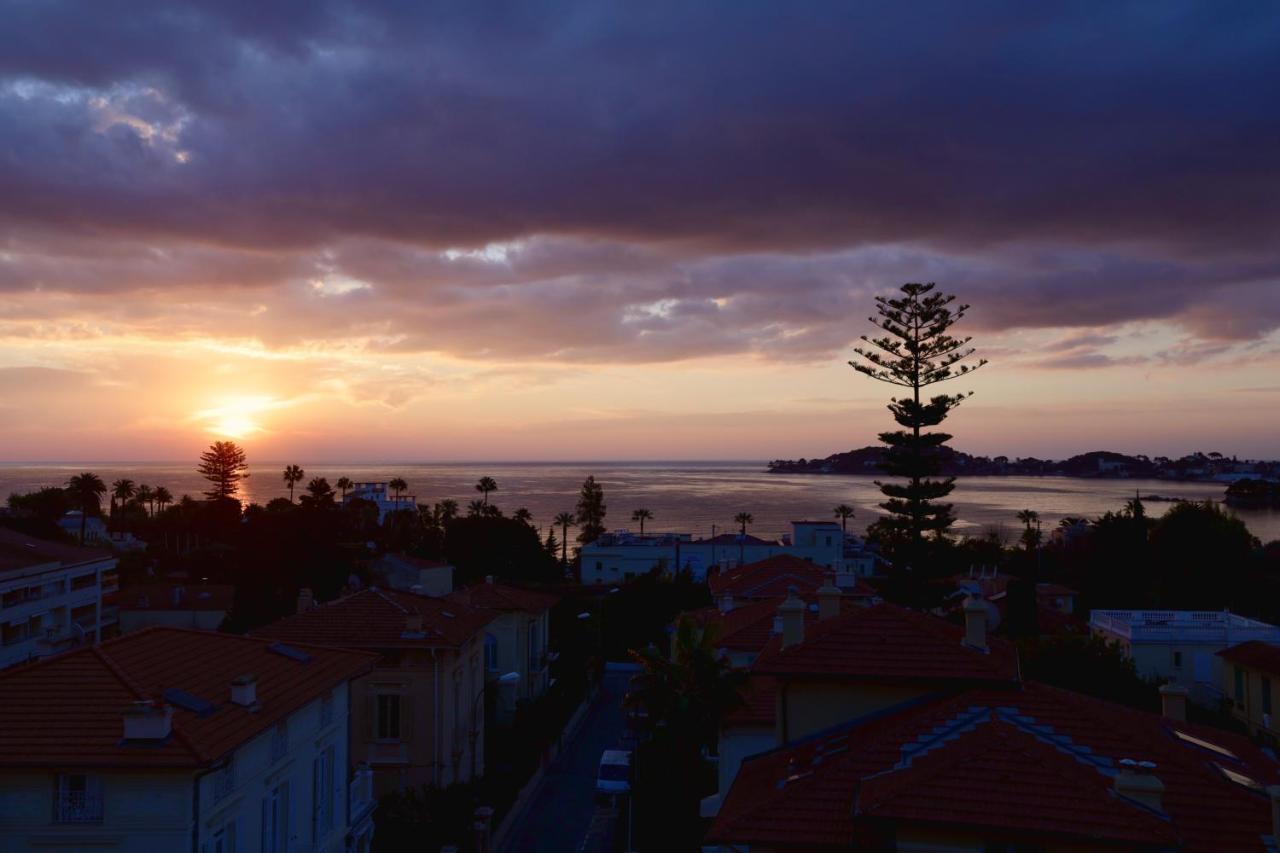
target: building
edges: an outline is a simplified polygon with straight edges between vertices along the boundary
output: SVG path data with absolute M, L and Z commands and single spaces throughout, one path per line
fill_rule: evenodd
M 377 579 L 378 585 L 407 592 L 414 592 L 434 596 L 444 596 L 453 590 L 454 567 L 446 562 L 415 557 L 403 554 L 389 554 L 381 555 L 370 567 L 370 574 Z
M 516 587 L 495 581 L 494 576 L 487 576 L 484 583 L 462 588 L 449 594 L 445 599 L 466 607 L 493 612 L 497 616 L 484 628 L 484 666 L 487 680 L 492 685 L 499 679 L 514 673 L 518 680 L 510 680 L 496 691 L 495 704 L 501 718 L 508 720 L 520 700 L 530 701 L 541 697 L 550 686 L 549 667 L 551 660 L 549 626 L 551 609 L 559 599 L 556 595 Z
M 781 554 L 714 573 L 708 580 L 712 595 L 721 609 L 726 611 L 741 603 L 784 598 L 792 588 L 805 600 L 816 596 L 818 589 L 830 581 L 846 596 L 870 600 L 876 597 L 875 591 L 860 579 L 859 575 L 845 567 L 845 571 L 837 571 L 804 558 L 788 554 Z
M 82 520 L 84 527 L 84 544 L 101 545 L 106 543 L 109 536 L 106 523 L 100 516 L 83 517 L 83 512 L 79 510 L 72 510 L 65 513 L 57 522 L 57 526 L 74 541 L 80 542 Z
M 305 640 L 376 653 L 378 662 L 371 672 L 354 680 L 351 690 L 352 716 L 350 751 L 355 761 L 366 763 L 374 772 L 374 784 L 379 795 L 406 787 L 426 785 L 441 787 L 473 778 L 483 772 L 484 752 L 485 630 L 499 614 L 444 599 L 372 587 L 324 604 L 314 604 L 309 589 L 301 591 L 298 613 L 258 630 L 257 635 L 291 643 Z M 509 689 L 505 682 L 493 689 Z
M 150 628 L 0 673 L 0 847 L 7 851 L 109 849 L 141 852 L 187 850 L 200 853 L 367 850 L 373 829 L 367 773 L 348 773 L 348 684 L 373 667 L 373 655 L 176 628 Z
M 1222 611 L 1156 611 L 1094 610 L 1090 616 L 1090 629 L 1093 634 L 1118 644 L 1134 662 L 1139 675 L 1145 678 L 1159 678 L 1190 688 L 1193 699 L 1203 702 L 1217 699 L 1223 679 L 1221 660 L 1216 653 L 1234 645 L 1251 640 L 1280 644 L 1280 628 L 1260 621 Z
M 647 573 L 662 565 L 666 572 L 689 571 L 696 580 L 705 579 L 717 569 L 722 571 L 779 555 L 796 556 L 823 567 L 864 577 L 874 574 L 876 559 L 855 537 L 846 537 L 837 523 L 823 521 L 796 521 L 791 523 L 792 532 L 775 540 L 738 533 L 724 533 L 705 539 L 694 539 L 688 533 L 661 533 L 640 535 L 624 530 L 607 533 L 580 549 L 581 581 L 585 584 L 610 584 L 623 582 Z
M 1280 698 L 1273 685 L 1280 685 L 1280 646 L 1257 641 L 1248 641 L 1218 652 L 1217 656 L 1223 661 L 1221 689 L 1233 717 L 1245 725 L 1250 733 L 1273 746 L 1280 742 L 1280 718 L 1274 714 L 1274 702 Z
M 108 552 L 64 543 L 41 540 L 7 528 L 0 528 L 0 669 L 81 644 L 98 642 L 116 632 L 117 615 L 114 607 L 103 605 L 103 596 L 114 592 L 117 584 L 116 559 Z
M 987 635 L 985 607 L 975 600 L 965 611 L 965 626 L 889 604 L 841 607 L 838 596 L 824 604 L 820 590 L 816 615 L 798 595 L 792 594 L 777 608 L 779 630 L 771 634 L 748 669 L 746 706 L 730 717 L 722 728 L 719 743 L 719 794 L 703 801 L 704 816 L 714 815 L 745 757 L 804 739 L 830 727 L 938 692 L 954 692 L 981 686 L 1008 686 L 1019 681 L 1017 658 L 1011 643 Z
M 230 585 L 208 585 L 190 586 L 174 582 L 157 582 L 126 587 L 113 595 L 107 596 L 107 600 L 114 603 L 118 611 L 120 632 L 125 633 L 153 626 L 181 627 L 206 630 L 218 630 L 234 601 L 235 587 Z
M 1037 684 L 1014 685 L 925 695 L 870 714 L 859 715 L 801 741 L 748 758 L 731 786 L 707 838 L 722 851 L 876 850 L 929 851 L 1033 850 L 1038 851 L 1274 851 L 1280 832 L 1280 764 L 1243 737 Z
M 344 505 L 357 499 L 368 501 L 378 508 L 378 523 L 382 525 L 388 513 L 403 510 L 417 511 L 416 496 L 407 494 L 398 495 L 389 491 L 387 482 L 363 482 L 353 484 L 346 492 L 342 499 Z

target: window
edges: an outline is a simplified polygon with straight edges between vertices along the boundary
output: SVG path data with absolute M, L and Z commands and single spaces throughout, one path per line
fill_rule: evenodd
M 486 632 L 484 642 L 484 661 L 485 669 L 490 672 L 495 672 L 498 668 L 498 654 L 497 641 L 495 636 Z
M 401 696 L 393 694 L 379 694 L 376 699 L 375 737 L 380 740 L 399 740 L 401 732 Z
M 537 622 L 529 622 L 528 629 L 528 668 L 531 673 L 540 669 L 541 655 L 540 642 L 540 635 Z
M 1173 651 L 1173 666 L 1177 669 L 1181 669 L 1182 665 L 1182 655 L 1181 651 Z
M 332 691 L 322 696 L 320 710 L 321 726 L 328 726 L 333 723 L 334 715 L 334 704 Z
M 262 839 L 261 850 L 265 853 L 287 853 L 289 838 L 289 820 L 290 804 L 288 783 L 284 782 L 274 788 L 262 802 Z
M 226 765 L 215 774 L 213 781 L 213 798 L 215 802 L 220 801 L 231 793 L 235 786 L 235 774 L 234 759 L 229 759 Z
M 1234 667 L 1234 696 L 1236 703 L 1243 705 L 1244 701 L 1244 671 L 1239 667 Z
M 57 778 L 55 794 L 54 822 L 67 824 L 100 823 L 103 819 L 103 801 L 101 781 L 98 777 L 84 774 L 60 774 Z
M 1272 710 L 1271 683 L 1269 678 L 1263 677 L 1261 680 L 1261 697 L 1262 713 L 1266 714 L 1270 714 Z
M 334 746 L 329 746 L 313 760 L 313 839 L 317 844 L 333 829 L 334 769 Z
M 273 762 L 281 760 L 285 756 L 288 751 L 288 733 L 286 721 L 280 721 L 273 730 L 271 744 L 271 759 Z

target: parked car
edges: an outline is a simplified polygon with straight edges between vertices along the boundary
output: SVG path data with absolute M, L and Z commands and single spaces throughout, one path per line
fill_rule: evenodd
M 600 760 L 596 784 L 597 794 L 609 796 L 630 793 L 631 767 L 631 751 L 610 749 L 603 752 Z

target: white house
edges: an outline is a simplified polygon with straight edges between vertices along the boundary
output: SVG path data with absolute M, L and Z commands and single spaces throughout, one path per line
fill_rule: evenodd
M 117 618 L 115 607 L 103 606 L 103 595 L 113 593 L 117 587 L 116 560 L 109 552 L 68 544 L 37 539 L 7 528 L 0 528 L 0 669 L 82 643 L 95 643 L 115 632 Z
M 360 482 L 353 485 L 345 494 L 343 498 L 344 505 L 354 500 L 359 499 L 371 502 L 377 506 L 379 513 L 378 521 L 381 525 L 389 513 L 401 510 L 416 510 L 416 496 L 409 494 L 403 494 L 397 495 L 389 490 L 387 482 Z
M 817 565 L 864 577 L 874 573 L 876 557 L 863 549 L 858 538 L 845 535 L 838 523 L 823 521 L 792 521 L 792 532 L 774 540 L 760 538 L 750 534 L 727 533 L 696 541 L 688 533 L 663 533 L 639 535 L 623 530 L 607 533 L 581 549 L 581 581 L 585 584 L 609 584 L 626 581 L 647 573 L 660 563 L 669 574 L 687 569 L 697 579 L 705 579 L 712 566 L 724 570 L 785 554 L 803 558 Z
M 232 635 L 171 628 L 151 628 L 0 673 L 0 848 L 9 851 L 110 849 L 145 852 L 180 850 L 207 853 L 367 850 L 372 836 L 372 796 L 367 770 L 349 771 L 348 683 L 372 668 L 373 656 L 359 652 L 311 646 L 292 646 Z
M 1090 616 L 1090 633 L 1117 643 L 1134 662 L 1139 675 L 1148 678 L 1162 678 L 1191 689 L 1193 698 L 1204 700 L 1216 695 L 1222 682 L 1221 660 L 1217 653 L 1236 644 L 1252 640 L 1280 644 L 1280 627 L 1224 611 L 1157 611 L 1093 610 Z

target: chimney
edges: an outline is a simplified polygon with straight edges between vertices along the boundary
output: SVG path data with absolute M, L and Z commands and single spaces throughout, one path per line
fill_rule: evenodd
M 123 711 L 123 736 L 126 741 L 159 741 L 168 738 L 172 729 L 172 707 L 168 705 L 157 705 L 149 701 L 144 700 L 133 703 Z
M 296 607 L 297 613 L 303 613 L 310 609 L 314 606 L 314 595 L 312 590 L 307 587 L 300 588 L 297 596 Z
M 988 648 L 986 633 L 987 629 L 987 609 L 985 604 L 981 599 L 971 596 L 966 598 L 963 607 L 965 627 L 964 645 L 986 652 Z
M 782 648 L 787 648 L 803 642 L 804 636 L 804 624 L 805 604 L 798 596 L 794 586 L 788 589 L 788 597 L 779 607 L 778 611 L 782 621 Z
M 841 600 L 841 591 L 833 582 L 833 576 L 828 576 L 824 585 L 817 590 L 818 604 L 818 621 L 824 621 L 839 615 Z
M 732 594 L 725 594 L 721 596 L 719 604 L 719 612 L 723 614 L 733 610 L 734 604 L 734 600 Z
M 1163 812 L 1162 801 L 1164 785 L 1152 772 L 1157 765 L 1149 761 L 1137 761 L 1127 758 L 1120 761 L 1120 771 L 1114 781 L 1114 789 L 1116 794 L 1141 804 L 1158 812 Z
M 1160 686 L 1159 691 L 1161 699 L 1162 715 L 1167 719 L 1181 722 L 1186 720 L 1187 699 L 1189 691 L 1186 686 L 1170 683 Z
M 1280 785 L 1273 785 L 1267 787 L 1267 793 L 1269 797 L 1271 809 L 1272 829 L 1273 842 L 1280 843 Z
M 236 705 L 251 709 L 257 706 L 256 688 L 257 678 L 251 674 L 243 674 L 233 679 L 231 683 L 231 702 Z

